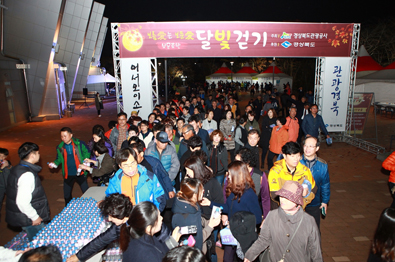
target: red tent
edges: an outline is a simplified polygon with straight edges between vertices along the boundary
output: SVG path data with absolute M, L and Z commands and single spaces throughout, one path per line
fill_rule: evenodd
M 273 66 L 269 66 L 266 70 L 260 73 L 260 74 L 264 74 L 268 73 L 273 74 Z M 278 74 L 283 73 L 276 65 L 274 68 L 274 74 Z
M 235 75 L 237 76 L 237 74 L 251 75 L 255 75 L 258 73 L 250 67 L 248 63 L 246 63 L 244 67 L 238 71 Z
M 227 67 L 225 63 L 223 63 L 223 64 L 217 71 L 213 73 L 213 75 L 216 74 L 232 74 L 232 71 Z
M 362 45 L 360 48 L 358 56 L 357 67 L 357 78 L 363 77 L 376 72 L 384 68 L 376 62 L 368 53 L 365 47 Z

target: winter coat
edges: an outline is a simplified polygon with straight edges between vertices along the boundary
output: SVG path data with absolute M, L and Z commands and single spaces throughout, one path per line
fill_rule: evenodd
M 27 172 L 31 172 L 34 177 L 34 189 L 31 195 L 31 199 L 30 203 L 37 213 L 38 216 L 41 217 L 44 222 L 50 221 L 50 212 L 48 203 L 46 195 L 40 179 L 38 175 L 42 168 L 40 166 L 32 164 L 23 160 L 17 165 L 13 167 L 8 178 L 6 192 L 7 196 L 6 203 L 6 222 L 11 225 L 15 227 L 23 227 L 32 226 L 32 220 L 24 213 L 20 210 L 17 204 L 18 186 L 18 182 L 21 176 Z
M 215 178 L 211 178 L 207 183 L 203 185 L 204 187 L 204 192 L 203 196 L 211 201 L 220 203 L 224 203 L 224 199 L 222 193 L 222 188 L 220 184 Z M 202 216 L 207 219 L 210 219 L 212 210 L 210 207 L 206 206 L 202 206 Z
M 108 174 L 110 175 L 111 174 L 114 172 L 114 160 L 109 154 L 105 153 L 104 154 L 103 158 L 100 164 L 100 161 L 98 161 L 98 167 L 96 168 L 92 168 L 91 171 L 92 177 L 101 177 Z
M 173 181 L 177 175 L 180 168 L 180 164 L 175 148 L 170 145 L 167 145 L 165 149 L 163 150 L 161 154 L 159 152 L 156 146 L 156 144 L 154 144 L 146 149 L 143 155 L 150 156 L 157 158 L 160 161 L 167 172 L 171 181 Z
M 173 188 L 172 183 L 167 172 L 164 168 L 161 162 L 157 158 L 150 156 L 144 156 L 144 159 L 148 162 L 151 167 L 153 172 L 157 177 L 164 191 L 164 195 L 166 200 L 168 199 L 168 193 L 173 191 Z
M 138 138 L 143 141 L 146 147 L 147 148 L 150 142 L 153 141 L 153 133 L 148 129 L 147 133 L 143 135 L 143 133 L 141 132 L 139 133 Z
M 217 173 L 213 175 L 215 176 L 224 174 L 227 170 L 228 164 L 228 154 L 226 148 L 222 142 L 221 141 L 217 147 Z M 213 149 L 214 147 L 212 143 L 210 143 L 207 147 L 209 153 L 208 156 L 208 166 L 212 166 L 212 163 L 210 162 L 212 158 Z
M 78 139 L 72 137 L 72 141 L 74 150 L 74 155 L 78 158 L 74 160 L 77 168 L 78 168 L 78 164 L 82 164 L 83 163 L 85 158 L 90 158 L 90 154 L 86 145 L 84 142 Z M 62 175 L 66 180 L 68 176 L 66 165 L 67 167 L 67 163 L 65 163 L 65 155 L 67 155 L 64 142 L 62 142 L 56 147 L 57 153 L 57 157 L 55 161 L 54 160 L 54 164 L 58 166 L 62 163 Z M 88 172 L 83 172 L 85 176 L 86 176 Z
M 165 207 L 166 203 L 164 195 L 164 191 L 155 174 L 147 170 L 144 166 L 138 165 L 138 170 L 139 176 L 138 183 L 136 189 L 136 204 L 140 202 L 147 201 L 152 202 L 161 212 Z M 122 169 L 119 169 L 111 179 L 110 179 L 108 187 L 105 192 L 106 196 L 108 196 L 114 193 L 122 193 L 121 185 L 121 181 L 124 174 L 123 173 Z
M 270 119 L 267 115 L 263 117 L 261 127 L 262 133 L 260 139 L 260 144 L 262 148 L 268 148 L 270 139 L 271 137 L 273 127 L 277 126 L 276 125 L 277 118 L 275 117 L 274 117 Z
M 318 138 L 319 133 L 318 130 L 320 127 L 321 131 L 325 134 L 326 137 L 328 134 L 328 132 L 323 121 L 322 116 L 321 116 L 317 114 L 315 118 L 312 114 L 309 114 L 305 116 L 302 122 L 302 129 L 305 135 L 309 135 Z
M 235 151 L 237 151 L 244 146 L 247 142 L 248 131 L 241 125 L 240 125 L 236 128 L 235 133 Z
M 202 217 L 201 209 L 199 205 L 197 205 L 197 209 L 187 202 L 178 198 L 176 198 L 173 205 L 172 210 L 173 214 L 172 221 L 172 225 L 173 229 L 178 226 L 180 227 L 187 226 L 195 225 L 197 228 L 197 233 L 192 235 L 196 242 L 195 247 L 199 249 L 204 253 L 206 253 L 207 249 L 206 245 L 204 243 L 211 234 L 214 229 L 208 226 L 208 220 Z M 181 239 L 187 239 L 190 235 L 183 235 Z
M 395 152 L 392 152 L 384 161 L 382 164 L 382 167 L 387 170 L 391 171 L 389 178 L 389 182 L 394 183 L 395 183 Z
M 288 180 L 292 181 L 296 181 L 300 184 L 304 184 L 308 185 L 309 192 L 303 199 L 303 208 L 313 200 L 317 191 L 317 187 L 314 179 L 309 168 L 308 168 L 299 162 L 296 167 L 295 171 L 291 174 L 287 167 L 284 159 L 282 159 L 276 162 L 275 162 L 269 173 L 268 180 L 271 198 L 272 200 L 272 209 L 278 207 L 279 203 L 278 200 L 278 196 L 274 194 L 283 187 L 284 183 Z
M 314 198 L 308 206 L 319 206 L 323 203 L 328 204 L 330 199 L 330 182 L 328 169 L 328 165 L 325 160 L 321 159 L 322 158 L 316 157 L 312 162 L 312 166 L 309 165 L 310 161 L 307 160 L 303 154 L 300 163 L 309 168 L 313 176 L 315 183 L 317 187 L 317 191 Z
M 114 156 L 116 154 L 117 150 L 118 141 L 119 133 L 119 124 L 117 124 L 116 127 L 113 128 L 110 135 L 109 140 L 111 141 L 114 152 Z M 130 126 L 128 123 L 126 127 L 126 132 L 125 136 L 127 139 L 128 135 L 128 131 L 127 131 Z
M 246 123 L 245 128 L 247 131 L 247 132 L 253 129 L 256 129 L 260 135 L 261 132 L 258 121 L 254 119 L 252 122 L 252 123 L 247 119 Z
M 256 224 L 260 224 L 262 221 L 262 211 L 259 204 L 258 199 L 256 194 L 252 188 L 246 188 L 242 196 L 238 199 L 234 199 L 235 197 L 234 193 L 230 193 L 230 195 L 226 199 L 226 204 L 211 202 L 210 206 L 212 209 L 214 205 L 223 207 L 222 213 L 228 215 L 228 220 L 237 212 L 241 211 L 245 211 L 250 212 L 254 214 L 256 218 Z
M 299 122 L 297 118 L 292 119 L 288 116 L 286 119 L 286 123 L 285 125 L 288 129 L 288 142 L 297 142 L 297 140 L 299 133 Z
M 306 213 L 301 208 L 292 216 L 288 215 L 280 208 L 270 211 L 263 224 L 259 237 L 248 250 L 245 255 L 248 260 L 252 261 L 269 246 L 270 255 L 271 261 L 279 261 L 283 258 L 283 254 L 285 254 L 284 261 L 312 261 L 321 262 L 323 261 L 321 251 L 319 230 L 315 222 L 313 217 Z M 299 228 L 288 249 L 286 251 L 286 247 L 294 233 L 303 216 L 303 220 Z
M 225 142 L 224 140 L 224 144 L 228 151 L 231 150 L 235 149 L 235 143 L 234 139 L 235 135 L 235 130 L 237 126 L 236 123 L 237 122 L 233 119 L 229 119 L 231 120 L 222 119 L 220 123 L 220 129 L 222 132 L 224 136 Z M 228 139 L 230 136 L 232 140 L 228 140 Z
M 95 98 L 95 104 L 96 110 L 100 110 L 103 109 L 103 101 L 101 97 L 96 95 Z
M 284 126 L 283 126 L 277 131 L 278 126 L 275 126 L 272 131 L 271 140 L 270 138 L 269 145 L 270 145 L 269 150 L 274 153 L 276 154 L 280 154 L 282 150 L 282 148 L 288 141 L 288 132 L 286 127 Z
M 157 262 L 161 262 L 163 258 L 170 249 L 174 248 L 179 245 L 173 238 L 168 231 L 163 232 L 163 224 L 162 229 L 159 236 L 150 236 L 145 234 L 141 237 L 137 239 L 131 238 L 129 244 L 127 248 L 123 254 L 122 262 L 134 262 L 138 261 Z
M 76 255 L 79 260 L 81 261 L 85 261 L 87 260 L 94 255 L 102 250 L 108 245 L 114 241 L 119 239 L 120 235 L 120 230 L 122 225 L 118 226 L 114 224 L 112 224 L 107 230 L 99 235 L 87 244 L 81 249 L 80 249 Z
M 255 159 L 255 164 L 254 168 L 258 169 L 259 171 L 260 165 L 260 160 L 259 151 L 259 147 L 257 146 L 253 147 L 247 142 L 244 147 L 245 148 L 249 149 L 253 154 Z
M 209 120 L 208 119 L 204 119 L 202 123 L 202 129 L 207 130 L 205 131 L 210 131 L 210 133 L 215 130 L 218 129 L 218 124 L 213 118 L 209 123 Z

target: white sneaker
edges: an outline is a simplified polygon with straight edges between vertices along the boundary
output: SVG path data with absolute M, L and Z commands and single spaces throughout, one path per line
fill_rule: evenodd
M 101 115 L 98 116 L 101 117 Z

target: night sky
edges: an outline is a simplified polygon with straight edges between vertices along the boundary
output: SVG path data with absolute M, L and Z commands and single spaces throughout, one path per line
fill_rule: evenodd
M 366 4 L 362 1 L 316 0 L 295 1 L 285 0 L 273 0 L 269 1 L 257 0 L 229 0 L 225 1 L 221 0 L 202 0 L 198 1 L 182 0 L 170 0 L 166 1 L 160 0 L 144 0 L 140 1 L 126 0 L 94 0 L 98 2 L 106 5 L 105 9 L 104 16 L 109 18 L 108 30 L 103 52 L 103 56 L 111 56 L 111 33 L 110 22 L 144 22 L 183 21 L 270 21 L 280 22 L 282 21 L 315 22 L 361 23 L 361 31 L 366 23 L 374 23 L 378 20 L 383 20 L 395 17 L 393 9 L 394 5 L 393 1 L 371 1 Z

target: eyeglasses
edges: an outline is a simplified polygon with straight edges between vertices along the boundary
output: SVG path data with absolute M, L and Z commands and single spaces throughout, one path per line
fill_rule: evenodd
M 138 162 L 134 161 L 130 163 L 125 163 L 121 164 L 123 170 L 124 169 L 128 169 L 128 168 L 130 169 L 135 167 L 136 165 L 137 167 L 137 163 Z
M 315 148 L 318 146 L 314 145 L 304 145 L 305 148 Z

